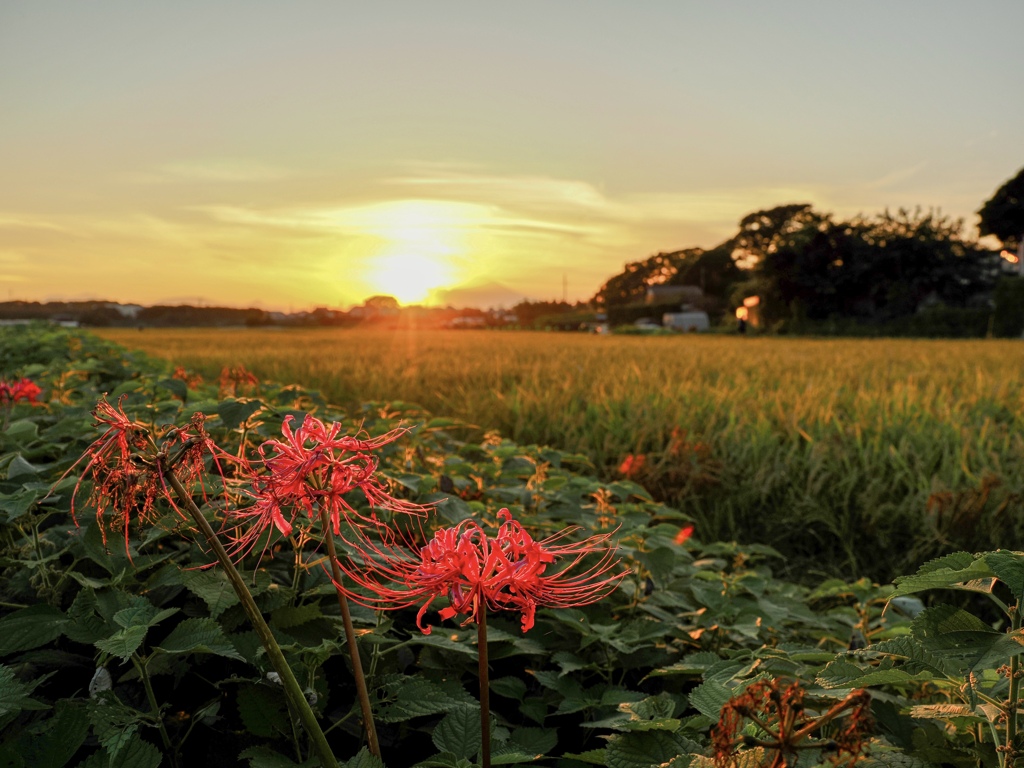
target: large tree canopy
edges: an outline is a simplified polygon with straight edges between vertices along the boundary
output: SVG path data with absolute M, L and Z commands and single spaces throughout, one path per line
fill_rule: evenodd
M 626 265 L 624 271 L 608 280 L 594 299 L 608 308 L 641 301 L 650 285 L 698 285 L 711 297 L 759 295 L 762 317 L 769 322 L 793 319 L 823 320 L 831 318 L 850 318 L 865 321 L 886 321 L 915 314 L 921 307 L 934 302 L 961 308 L 992 288 L 998 271 L 994 254 L 964 236 L 962 222 L 931 212 L 902 210 L 837 222 L 831 214 L 815 211 L 810 204 L 791 204 L 754 212 L 740 220 L 738 233 L 712 250 L 691 249 L 659 254 Z M 733 305 L 713 301 L 718 310 L 730 312 Z
M 1014 177 L 1003 184 L 978 212 L 980 218 L 979 231 L 981 235 L 993 235 L 1001 240 L 1007 248 L 1016 248 L 1024 238 L 1024 168 Z

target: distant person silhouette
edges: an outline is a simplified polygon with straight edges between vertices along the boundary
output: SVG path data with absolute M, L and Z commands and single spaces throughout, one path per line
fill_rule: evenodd
M 738 321 L 738 334 L 745 334 L 747 327 L 747 320 L 744 318 L 740 318 Z

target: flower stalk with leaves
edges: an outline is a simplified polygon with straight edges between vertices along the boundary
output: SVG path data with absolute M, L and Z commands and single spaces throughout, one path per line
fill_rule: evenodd
M 326 547 L 335 585 L 342 580 L 334 537 L 342 535 L 342 520 L 346 521 L 361 539 L 360 528 L 366 526 L 390 536 L 374 512 L 367 516 L 352 506 L 347 497 L 353 491 L 360 491 L 372 509 L 416 516 L 423 516 L 429 508 L 393 498 L 377 478 L 379 461 L 372 452 L 392 442 L 408 432 L 398 428 L 378 437 L 365 439 L 345 434 L 338 422 L 327 424 L 308 414 L 298 428 L 292 429 L 290 416 L 283 421 L 281 439 L 267 440 L 257 450 L 260 461 L 243 463 L 242 473 L 251 483 L 252 506 L 231 511 L 229 518 L 241 526 L 235 545 L 236 553 L 247 553 L 271 528 L 288 537 L 301 514 L 320 529 L 312 538 L 321 540 Z M 379 757 L 380 751 L 371 704 L 348 602 L 344 593 L 338 588 L 337 595 L 370 753 Z
M 129 524 L 134 518 L 145 522 L 152 517 L 157 498 L 165 498 L 181 517 L 191 519 L 217 558 L 281 681 L 290 704 L 306 731 L 323 766 L 336 768 L 338 763 L 314 714 L 282 651 L 231 558 L 187 487 L 195 484 L 205 469 L 202 456 L 208 451 L 218 451 L 204 430 L 201 414 L 194 417 L 185 428 L 169 428 L 161 433 L 126 416 L 120 402 L 116 408 L 104 400 L 99 403 L 94 413 L 98 425 L 107 427 L 101 437 L 90 446 L 83 458 L 88 460 L 75 490 L 75 497 L 84 479 L 88 478 L 94 483 L 90 503 L 96 506 L 98 522 L 103 533 L 110 524 L 105 513 L 110 511 L 115 525 L 123 530 L 127 549 Z
M 481 755 L 484 768 L 490 767 L 490 723 L 487 624 L 487 610 L 520 612 L 523 633 L 534 627 L 537 607 L 573 608 L 596 602 L 611 592 L 627 572 L 611 573 L 617 562 L 611 533 L 599 534 L 577 542 L 569 539 L 577 529 L 571 527 L 537 542 L 505 508 L 498 512 L 499 525 L 495 536 L 488 536 L 479 523 L 467 519 L 450 528 L 439 529 L 432 540 L 417 551 L 398 544 L 365 540 L 349 562 L 335 561 L 334 565 L 355 587 L 345 586 L 336 576 L 336 584 L 355 602 L 380 610 L 394 610 L 418 605 L 417 626 L 426 635 L 432 628 L 423 621 L 434 600 L 446 598 L 449 603 L 438 612 L 442 620 L 464 615 L 461 625 L 477 624 L 481 718 Z

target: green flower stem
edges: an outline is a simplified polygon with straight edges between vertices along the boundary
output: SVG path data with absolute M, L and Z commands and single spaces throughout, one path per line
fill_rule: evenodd
M 320 512 L 321 525 L 331 566 L 332 575 L 342 615 L 347 643 L 353 667 L 353 673 L 367 737 L 369 751 L 375 756 L 380 758 L 380 751 L 369 694 L 364 676 L 347 598 L 340 590 L 342 575 L 338 562 L 334 540 L 327 509 L 321 507 Z
M 133 653 L 131 657 L 132 662 L 141 679 L 153 716 L 156 721 L 166 752 L 170 755 L 173 766 L 178 764 L 176 751 L 173 747 L 164 723 L 161 711 L 152 687 L 145 661 L 141 661 L 137 654 Z
M 340 768 L 318 721 L 270 629 L 241 577 L 213 529 L 175 475 L 165 467 L 162 458 L 158 458 L 157 463 L 160 474 L 170 484 L 181 503 L 186 507 L 208 543 L 213 550 L 237 595 L 273 666 L 280 678 L 286 694 L 312 742 L 323 768 Z
M 478 629 L 478 648 L 480 699 L 481 723 L 481 746 L 482 768 L 491 768 L 490 741 L 489 673 L 488 668 L 486 606 L 482 604 L 479 612 L 477 625 Z
M 1006 768 L 1013 768 L 1016 761 L 1016 746 L 1019 688 L 1018 670 L 1019 666 L 1019 655 L 1014 655 L 1010 657 L 1009 689 L 1006 707 L 1006 741 L 1005 764 Z M 1019 602 L 1010 607 L 1011 632 L 1017 632 L 1021 627 L 1020 604 Z

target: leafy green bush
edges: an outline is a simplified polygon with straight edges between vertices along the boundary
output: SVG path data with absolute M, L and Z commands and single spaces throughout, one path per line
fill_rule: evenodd
M 1021 597 L 1018 555 L 963 556 L 931 564 L 897 588 L 832 579 L 813 589 L 775 579 L 769 566 L 781 557 L 768 546 L 700 542 L 687 536 L 687 517 L 653 501 L 643 487 L 631 481 L 600 482 L 587 456 L 500 439 L 465 440 L 465 425 L 405 403 L 373 403 L 347 415 L 328 407 L 316 392 L 264 382 L 221 399 L 215 387 L 171 377 L 160 365 L 87 337 L 44 329 L 4 331 L 0 343 L 23 353 L 5 359 L 7 377 L 31 375 L 43 388 L 42 405 L 12 403 L 0 440 L 0 766 L 147 767 L 246 763 L 257 768 L 316 764 L 226 577 L 174 508 L 162 505 L 149 527 L 105 542 L 94 511 L 79 507 L 71 519 L 71 496 L 83 467 L 74 463 L 97 437 L 89 411 L 104 392 L 141 423 L 181 424 L 197 411 L 206 414 L 209 433 L 229 449 L 244 450 L 280 432 L 284 418 L 311 412 L 377 436 L 402 423 L 413 428 L 405 440 L 382 448 L 381 469 L 395 493 L 415 503 L 436 503 L 439 523 L 450 524 L 471 517 L 493 524 L 497 510 L 506 506 L 537 536 L 578 524 L 580 537 L 614 529 L 626 577 L 608 599 L 582 608 L 537 611 L 536 628 L 524 635 L 515 619 L 489 619 L 493 764 L 602 765 L 639 768 L 665 764 L 709 768 L 714 758 L 710 733 L 725 705 L 761 680 L 799 683 L 810 713 L 843 701 L 850 684 L 881 686 L 871 702 L 876 724 L 859 754 L 873 766 L 1004 765 L 1020 744 L 996 721 L 1015 696 L 998 668 L 1017 664 L 1019 621 L 1010 610 L 992 626 L 952 609 L 924 608 L 911 594 L 927 587 L 961 586 L 996 597 L 1006 587 L 1015 602 Z M 360 650 L 372 695 L 384 761 L 389 765 L 471 766 L 480 748 L 474 632 L 430 617 L 435 633 L 417 632 L 415 607 L 385 614 L 354 608 Z M 255 599 L 328 736 L 331 749 L 351 767 L 380 765 L 365 749 L 334 588 L 322 565 L 323 554 L 277 534 L 240 565 Z M 809 735 L 799 759 L 810 765 L 827 759 L 830 724 Z M 886 653 L 902 641 L 943 657 L 941 666 L 913 655 L 887 662 Z M 222 519 L 217 487 L 209 487 L 202 512 L 213 522 Z M 770 750 L 746 754 L 741 745 L 718 759 L 771 761 Z M 742 739 L 763 736 L 750 724 Z M 42 360 L 37 350 L 45 343 L 52 357 Z

